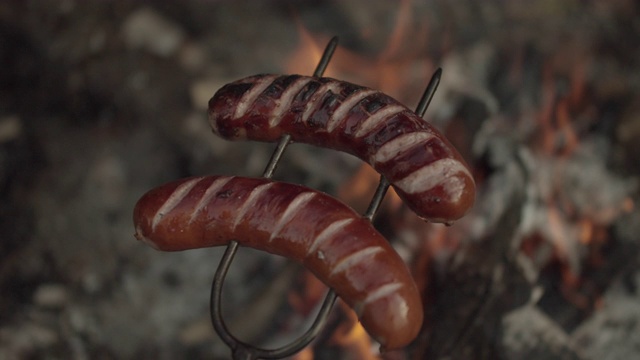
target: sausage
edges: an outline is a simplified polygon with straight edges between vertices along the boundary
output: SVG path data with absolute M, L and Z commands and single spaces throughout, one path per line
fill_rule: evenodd
M 270 142 L 278 141 L 284 134 L 290 135 L 293 141 L 316 145 L 350 153 L 367 162 L 387 178 L 403 201 L 421 218 L 434 222 L 451 222 L 463 216 L 473 204 L 475 196 L 475 183 L 466 164 L 460 155 L 444 136 L 423 119 L 394 99 L 378 91 L 334 79 L 292 75 L 255 75 L 224 85 L 209 101 L 208 118 L 214 133 L 228 140 L 252 140 Z
M 160 250 L 175 251 L 225 245 L 234 239 L 243 245 L 286 257 L 302 263 L 356 311 L 364 328 L 386 349 L 395 349 L 406 345 L 416 337 L 423 320 L 423 312 L 419 292 L 404 262 L 372 224 L 349 207 L 333 197 L 306 187 L 258 178 L 209 176 L 183 179 L 160 186 L 146 193 L 136 204 L 133 217 L 137 238 Z

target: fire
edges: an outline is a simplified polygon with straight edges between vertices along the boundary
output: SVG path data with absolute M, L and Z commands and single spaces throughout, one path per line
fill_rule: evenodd
M 285 62 L 285 72 L 293 74 L 311 74 L 320 60 L 322 55 L 324 45 L 328 39 L 322 41 L 316 38 L 305 28 L 300 19 L 296 18 L 296 25 L 300 40 L 298 47 L 290 54 Z M 331 67 L 325 71 L 324 76 L 331 76 Z
M 630 196 L 636 184 L 608 172 L 598 145 L 589 132 L 589 127 L 599 120 L 597 111 L 591 104 L 590 76 L 594 65 L 584 50 L 567 49 L 553 56 L 543 64 L 536 105 L 529 117 L 512 114 L 513 122 L 497 119 L 509 116 L 497 114 L 499 106 L 490 91 L 463 80 L 463 90 L 485 102 L 490 113 L 485 121 L 502 131 L 510 132 L 508 140 L 518 140 L 517 149 L 531 155 L 530 173 L 522 186 L 526 188 L 527 198 L 522 205 L 522 221 L 515 237 L 523 254 L 530 259 L 539 272 L 552 264 L 561 264 L 557 273 L 564 296 L 577 307 L 584 309 L 597 305 L 600 300 L 583 295 L 577 290 L 584 285 L 581 273 L 585 266 L 597 266 L 605 261 L 602 250 L 608 239 L 607 230 L 614 220 L 636 207 Z M 496 225 L 512 195 L 496 195 L 502 188 L 485 184 L 493 174 L 477 179 L 479 187 L 478 201 L 486 201 L 488 205 L 478 204 L 472 212 L 452 227 L 424 223 L 413 215 L 391 189 L 380 209 L 378 222 L 384 235 L 395 240 L 394 246 L 413 269 L 417 283 L 423 290 L 427 288 L 434 265 L 443 265 L 465 244 L 492 238 Z M 415 103 L 435 68 L 434 61 L 425 55 L 430 35 L 426 26 L 413 25 L 411 0 L 402 0 L 396 13 L 394 29 L 390 33 L 382 50 L 376 56 L 366 56 L 339 45 L 325 75 L 378 89 L 407 104 Z M 299 44 L 288 58 L 284 71 L 288 73 L 311 74 L 329 37 L 311 33 L 298 20 Z M 352 311 L 341 306 L 344 318 L 329 341 L 357 354 L 356 358 L 370 358 L 372 341 L 360 326 Z M 377 186 L 379 175 L 367 165 L 363 165 L 351 179 L 339 188 L 338 196 L 358 211 L 364 212 Z M 504 64 L 512 86 L 519 87 L 525 83 L 525 53 L 522 49 L 509 64 Z M 441 35 L 441 55 L 447 60 L 447 33 Z M 469 133 L 462 136 L 469 148 L 479 134 Z M 301 310 L 306 300 L 303 295 L 298 301 L 292 298 L 291 302 Z M 474 172 L 490 171 L 478 167 Z M 462 153 L 472 156 L 471 150 Z
M 342 46 L 338 46 L 324 76 L 335 78 L 378 89 L 400 100 L 409 103 L 416 103 L 427 81 L 435 69 L 433 62 L 423 54 L 428 41 L 428 33 L 424 25 L 416 27 L 412 22 L 412 0 L 401 0 L 395 19 L 395 24 L 383 48 L 377 55 L 366 56 L 350 50 Z M 300 40 L 298 46 L 287 58 L 284 69 L 285 73 L 310 74 L 316 66 L 321 56 L 324 46 L 329 40 L 329 36 L 311 34 L 297 18 L 296 23 Z M 366 28 L 363 32 L 366 37 Z
M 580 294 L 580 288 L 584 285 L 581 273 L 585 266 L 601 266 L 605 260 L 602 252 L 603 246 L 607 241 L 607 227 L 620 216 L 635 208 L 630 194 L 635 185 L 610 173 L 603 162 L 604 158 L 597 149 L 592 135 L 587 132 L 589 122 L 599 121 L 594 116 L 594 110 L 590 107 L 588 74 L 592 72 L 592 65 L 587 55 L 579 54 L 571 63 L 571 68 L 557 58 L 547 61 L 543 69 L 540 110 L 538 114 L 538 139 L 529 145 L 537 164 L 532 181 L 540 206 L 536 206 L 539 217 L 524 232 L 523 249 L 542 267 L 556 258 L 561 265 L 561 291 L 566 299 L 579 309 L 589 309 L 598 303 L 598 299 L 590 299 Z M 549 253 L 542 245 L 540 239 L 552 245 L 553 252 Z M 566 86 L 559 86 L 559 79 L 566 79 Z
M 330 63 L 323 76 L 335 78 L 378 89 L 406 103 L 416 103 L 435 67 L 431 60 L 423 55 L 428 33 L 424 27 L 416 28 L 412 23 L 412 1 L 404 0 L 400 2 L 395 19 L 395 25 L 381 51 L 376 56 L 366 56 L 339 45 Z M 340 321 L 330 337 L 315 346 L 340 346 L 351 358 L 364 359 L 377 359 L 374 342 L 361 326 L 354 312 L 342 302 L 338 301 Z M 298 45 L 286 59 L 284 73 L 311 74 L 320 59 L 325 45 L 329 40 L 328 36 L 313 34 L 304 27 L 300 19 L 295 19 L 300 41 Z M 354 177 L 340 188 L 337 196 L 361 213 L 365 211 L 379 181 L 379 175 L 369 165 L 363 164 Z M 310 274 L 301 278 L 300 290 L 291 292 L 288 296 L 289 304 L 302 316 L 313 316 L 313 309 L 320 300 L 318 294 L 325 288 Z M 403 213 L 401 216 L 392 216 L 393 227 L 401 228 L 405 226 L 406 218 L 419 223 L 418 228 L 422 229 L 425 224 L 414 216 L 407 217 L 401 201 L 394 191 L 390 189 L 381 207 L 383 215 Z M 308 348 L 304 352 L 297 355 L 296 359 L 313 359 L 313 351 Z M 404 235 L 411 238 L 422 231 L 412 231 Z M 425 268 L 430 260 L 422 257 L 421 263 Z M 420 235 L 415 244 L 426 244 Z M 408 249 L 405 254 L 413 254 L 416 249 Z M 426 273 L 419 278 L 426 279 Z
M 336 196 L 349 205 L 359 213 L 364 213 L 367 209 L 369 202 L 375 191 L 379 182 L 380 176 L 376 171 L 367 164 L 363 164 L 351 178 L 341 186 Z M 402 208 L 402 201 L 391 187 L 390 188 L 381 206 L 382 211 L 394 212 Z
M 315 306 L 321 302 L 327 290 L 326 286 L 311 273 L 308 270 L 301 273 L 296 281 L 298 291 L 291 291 L 288 295 L 288 301 L 291 307 L 299 314 L 305 317 L 311 315 Z
M 359 322 L 354 312 L 344 303 L 340 300 L 339 304 L 341 311 L 345 314 L 345 318 L 333 333 L 331 339 L 329 340 L 329 344 L 338 345 L 355 359 L 372 360 L 379 358 L 372 353 L 372 341 Z
M 543 72 L 543 102 L 539 116 L 539 129 L 542 137 L 540 149 L 539 150 L 546 154 L 557 154 L 560 156 L 570 156 L 579 146 L 579 138 L 576 130 L 573 124 L 571 110 L 577 107 L 580 103 L 585 95 L 586 89 L 586 73 L 590 70 L 588 65 L 584 60 L 580 65 L 575 67 L 569 75 L 570 77 L 569 94 L 558 94 L 556 77 L 551 64 L 548 64 Z
M 338 298 L 326 328 L 332 330 L 328 337 L 321 336 L 317 344 L 308 347 L 292 358 L 298 360 L 310 360 L 314 359 L 313 347 L 318 346 L 324 347 L 331 346 L 338 346 L 353 359 L 378 359 L 373 353 L 373 342 L 360 323 L 354 311 L 346 304 Z M 287 295 L 288 303 L 301 318 L 308 318 L 314 316 L 318 306 L 321 302 L 327 290 L 326 286 L 317 279 L 314 275 L 307 271 L 303 271 L 298 277 L 296 284 Z

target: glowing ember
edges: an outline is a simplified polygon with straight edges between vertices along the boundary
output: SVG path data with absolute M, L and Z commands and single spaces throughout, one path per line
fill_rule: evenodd
M 592 130 L 603 118 L 601 110 L 592 105 L 594 62 L 587 49 L 569 46 L 559 50 L 534 71 L 528 69 L 527 49 L 515 49 L 516 54 L 502 60 L 498 49 L 484 43 L 455 51 L 446 44 L 450 34 L 439 34 L 441 42 L 438 63 L 445 67 L 445 75 L 436 101 L 438 125 L 458 132 L 449 138 L 457 145 L 464 147 L 468 162 L 478 167 L 474 171 L 479 191 L 475 208 L 451 228 L 425 223 L 407 210 L 394 192 L 390 190 L 376 220 L 377 227 L 394 242 L 394 247 L 412 267 L 416 282 L 424 291 L 426 304 L 433 269 L 444 271 L 460 248 L 482 241 L 493 241 L 509 211 L 518 216 L 518 225 L 513 234 L 506 234 L 512 250 L 531 262 L 534 282 L 545 269 L 552 268 L 560 283 L 560 291 L 566 299 L 580 309 L 592 308 L 600 302 L 596 294 L 583 294 L 578 291 L 584 284 L 582 272 L 586 266 L 599 266 L 605 262 L 603 249 L 608 240 L 608 230 L 615 221 L 636 207 L 630 195 L 637 189 L 637 181 L 613 173 L 606 162 L 611 158 L 611 140 Z M 339 47 L 326 75 L 378 89 L 409 105 L 416 102 L 426 80 L 435 68 L 433 59 L 427 56 L 428 26 L 414 25 L 411 15 L 411 1 L 402 1 L 396 13 L 395 26 L 383 48 L 375 57 Z M 360 212 L 364 212 L 380 178 L 368 165 L 363 165 L 353 177 L 338 190 L 339 197 Z M 285 72 L 309 73 L 313 68 L 328 37 L 312 34 L 299 23 L 300 43 L 287 62 Z M 370 355 L 371 343 L 349 310 L 343 310 L 349 314 L 330 340 L 363 358 Z M 505 60 L 499 67 L 512 91 L 523 98 L 514 100 L 515 108 L 504 109 L 493 88 L 491 61 Z M 476 101 L 487 117 L 479 117 L 480 124 L 468 124 L 462 107 Z M 532 73 L 539 77 L 531 85 L 527 76 Z M 521 87 L 532 89 L 532 93 L 513 91 Z

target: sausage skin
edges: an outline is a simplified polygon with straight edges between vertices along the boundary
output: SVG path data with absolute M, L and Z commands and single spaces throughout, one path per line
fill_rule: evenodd
M 302 263 L 355 310 L 364 328 L 387 350 L 405 346 L 417 336 L 423 320 L 423 310 L 418 290 L 404 262 L 372 224 L 340 201 L 326 194 L 301 186 L 257 178 L 209 176 L 183 179 L 160 186 L 146 193 L 136 204 L 133 217 L 137 238 L 162 251 L 175 251 L 225 245 L 234 239 L 243 245 L 286 257 Z
M 334 79 L 294 75 L 255 75 L 225 85 L 209 100 L 208 117 L 214 133 L 228 140 L 250 140 L 274 142 L 285 134 L 289 134 L 293 141 L 316 145 L 350 153 L 367 162 L 387 178 L 403 201 L 420 217 L 431 222 L 451 222 L 463 216 L 473 204 L 475 197 L 475 183 L 462 157 L 443 135 L 423 119 L 394 99 L 378 91 Z

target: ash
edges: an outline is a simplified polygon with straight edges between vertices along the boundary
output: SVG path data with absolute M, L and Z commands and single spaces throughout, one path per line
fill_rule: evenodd
M 445 133 L 471 166 L 480 190 L 473 211 L 451 227 L 422 223 L 390 195 L 375 222 L 409 264 L 423 293 L 428 324 L 413 344 L 405 350 L 381 355 L 346 307 L 338 305 L 322 335 L 296 359 L 626 359 L 640 356 L 640 313 L 638 255 L 640 226 L 637 141 L 640 136 L 639 5 L 624 0 L 601 3 L 548 2 L 495 4 L 474 2 L 302 1 L 239 2 L 227 1 L 61 1 L 8 1 L 0 7 L 1 64 L 0 89 L 0 359 L 227 359 L 230 353 L 209 323 L 209 290 L 222 249 L 206 249 L 164 254 L 135 241 L 131 216 L 135 202 L 146 190 L 179 177 L 208 174 L 260 176 L 275 144 L 231 143 L 212 136 L 205 114 L 208 99 L 225 83 L 256 73 L 312 73 L 318 51 L 333 34 L 342 40 L 326 75 L 380 89 L 413 108 L 434 69 L 443 67 L 443 80 L 426 117 Z M 233 334 L 250 343 L 272 348 L 292 340 L 307 328 L 326 289 L 297 264 L 250 249 L 241 249 L 224 284 L 225 318 Z M 367 203 L 378 176 L 367 176 L 357 159 L 329 150 L 295 144 L 289 148 L 274 178 L 299 183 L 342 197 L 357 209 Z

